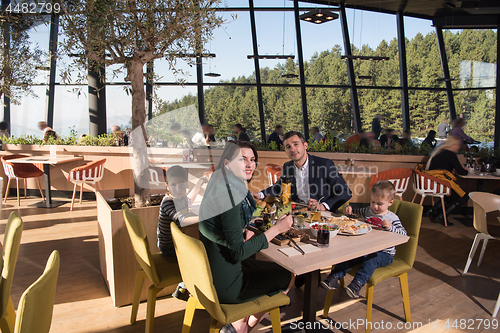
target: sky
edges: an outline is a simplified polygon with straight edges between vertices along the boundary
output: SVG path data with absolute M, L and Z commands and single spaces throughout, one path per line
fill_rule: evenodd
M 249 12 L 221 12 L 225 23 L 213 32 L 213 39 L 205 46 L 208 51 L 216 54 L 216 58 L 204 60 L 204 73 L 215 72 L 222 75 L 215 78 L 204 76 L 204 82 L 217 82 L 235 77 L 252 75 L 254 68 L 254 60 L 248 60 L 247 55 L 253 54 Z M 256 12 L 256 23 L 259 54 L 293 54 L 297 57 L 295 28 L 293 12 Z M 351 44 L 358 48 L 365 44 L 375 49 L 382 40 L 389 41 L 396 37 L 396 16 L 392 15 L 358 10 L 346 9 Z M 79 134 L 88 133 L 88 120 L 87 87 L 81 90 L 80 94 L 69 92 L 74 88 L 67 86 L 57 86 L 54 119 L 54 130 L 63 135 L 68 135 L 71 127 L 75 128 Z M 20 105 L 12 105 L 11 109 L 12 135 L 19 136 L 25 134 L 41 136 L 36 123 L 45 118 L 45 86 L 39 86 L 34 89 L 39 98 L 24 98 Z M 308 61 L 314 54 L 343 44 L 339 19 L 319 25 L 312 23 L 301 21 L 301 27 L 304 59 Z M 122 86 L 108 86 L 106 91 L 107 101 L 108 129 L 113 125 L 125 125 L 131 117 L 131 97 L 127 95 Z M 405 17 L 405 35 L 409 40 L 419 33 L 424 35 L 434 30 L 431 21 Z M 190 93 L 196 95 L 196 87 L 192 86 L 164 86 L 157 89 L 158 97 L 166 101 L 172 101 Z M 30 33 L 31 38 L 43 51 L 48 49 L 48 27 L 42 25 Z M 161 82 L 175 82 L 176 78 L 164 60 L 155 60 L 155 72 L 161 76 Z M 254 0 L 254 7 L 293 7 L 293 2 L 288 0 Z M 176 64 L 188 74 L 181 77 L 190 82 L 196 82 L 196 70 L 181 59 Z M 248 7 L 248 0 L 222 0 L 225 7 Z M 273 68 L 280 62 L 275 60 L 260 60 L 260 66 Z M 47 80 L 47 72 L 41 72 L 37 82 L 44 84 Z M 113 79 L 107 78 L 113 82 L 123 82 L 123 75 Z M 72 60 L 65 57 L 57 65 Z M 301 3 L 302 7 L 313 7 L 309 3 Z

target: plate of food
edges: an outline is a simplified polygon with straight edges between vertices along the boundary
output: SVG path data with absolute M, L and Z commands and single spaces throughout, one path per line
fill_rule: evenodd
M 341 235 L 345 235 L 349 236 L 366 234 L 372 230 L 370 224 L 351 218 L 344 216 L 339 217 L 332 217 L 329 222 L 337 225 L 340 227 L 339 234 Z

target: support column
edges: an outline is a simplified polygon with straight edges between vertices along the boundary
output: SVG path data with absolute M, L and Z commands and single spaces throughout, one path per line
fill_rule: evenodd
M 151 120 L 153 117 L 153 83 L 154 61 L 149 61 L 147 64 L 147 69 L 146 67 L 147 72 L 146 83 L 146 105 L 148 117 L 148 120 Z
M 205 118 L 204 97 L 203 76 L 203 72 L 201 48 L 199 48 L 198 51 L 198 55 L 196 58 L 197 83 L 198 106 L 198 108 L 200 124 L 204 124 L 205 122 Z
M 497 68 L 496 77 L 496 98 L 495 117 L 494 140 L 494 148 L 500 148 L 500 24 L 497 28 L 497 65 L 496 70 Z
M 57 41 L 58 42 L 59 15 L 55 14 L 52 14 L 51 17 L 49 37 L 49 50 L 50 64 L 48 85 L 46 89 L 46 122 L 49 127 L 53 128 L 54 112 L 55 91 L 56 69 Z
M 299 12 L 299 7 L 298 0 L 294 0 L 294 10 L 296 34 L 298 59 L 299 71 L 300 89 L 301 93 L 301 99 L 303 118 L 303 122 L 304 136 L 307 142 L 309 139 L 309 128 L 308 117 L 307 100 L 305 82 L 305 74 L 303 54 L 301 35 Z
M 403 130 L 410 130 L 410 124 L 409 101 L 408 87 L 407 72 L 407 63 L 405 39 L 404 24 L 404 16 L 402 11 L 397 11 L 397 22 L 398 44 L 399 55 L 400 75 L 401 94 L 402 114 L 403 126 Z
M 258 102 L 261 137 L 262 143 L 265 143 L 267 138 L 266 137 L 265 124 L 264 113 L 263 100 L 261 80 L 260 73 L 260 69 L 258 55 L 259 54 L 258 49 L 256 29 L 254 4 L 253 0 L 249 0 L 249 8 L 251 28 L 254 59 L 255 72 L 256 80 L 256 85 Z
M 107 132 L 106 96 L 105 73 L 105 69 L 104 64 L 97 65 L 95 61 L 89 60 L 88 65 L 88 89 L 89 95 L 88 99 L 89 111 L 89 134 L 96 137 L 102 134 L 106 134 Z
M 445 48 L 443 35 L 441 27 L 436 27 L 436 33 L 441 62 L 445 85 L 450 116 L 451 123 L 456 119 L 456 112 L 453 93 L 450 78 L 449 68 L 448 65 L 446 52 Z
M 10 76 L 10 65 L 8 62 L 9 57 L 7 56 L 10 51 L 10 23 L 6 20 L 1 23 L 3 37 L 3 41 L 4 41 L 2 46 L 3 58 L 4 63 L 3 66 L 4 73 L 2 73 L 4 77 Z M 11 128 L 10 105 L 10 97 L 4 94 L 3 97 L 4 108 L 3 117 L 3 121 L 7 122 L 8 126 L 8 133 L 11 134 Z M 9 4 L 11 0 L 2 0 L 1 7 L 3 12 Z
M 357 90 L 353 65 L 353 60 L 347 57 L 346 61 L 349 83 L 351 87 L 351 96 L 353 117 L 353 121 L 355 129 L 355 132 L 359 132 L 362 128 L 359 105 Z M 349 35 L 347 20 L 345 8 L 345 4 L 342 2 L 340 2 L 340 16 L 343 38 L 345 53 L 348 57 L 352 55 L 350 40 Z

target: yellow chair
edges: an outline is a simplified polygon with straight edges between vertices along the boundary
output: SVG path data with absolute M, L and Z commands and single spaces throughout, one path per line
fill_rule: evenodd
M 44 272 L 22 295 L 19 303 L 15 325 L 14 333 L 48 333 L 51 325 L 54 302 L 60 263 L 59 251 L 54 250 L 48 260 Z
M 18 255 L 23 227 L 23 223 L 21 218 L 17 213 L 12 212 L 9 217 L 6 227 L 3 242 L 2 258 L 3 260 L 2 275 L 0 281 L 0 331 L 3 333 L 10 333 L 14 331 L 14 326 L 16 318 L 16 314 L 10 295 L 13 277 Z
M 272 326 L 274 333 L 281 333 L 280 306 L 288 305 L 290 301 L 288 297 L 283 293 L 279 293 L 271 297 L 267 296 L 263 296 L 253 301 L 239 304 L 220 304 L 218 298 L 213 282 L 211 271 L 205 248 L 202 242 L 182 233 L 175 223 L 171 223 L 172 234 L 182 277 L 187 289 L 191 294 L 186 307 L 183 325 L 182 333 L 189 333 L 191 328 L 195 310 L 198 309 L 205 309 L 211 316 L 210 333 L 218 333 L 222 326 L 261 312 L 270 312 L 271 316 Z
M 418 244 L 418 240 L 421 222 L 423 207 L 414 203 L 398 200 L 394 200 L 393 204 L 390 208 L 391 211 L 398 215 L 410 238 L 407 243 L 396 246 L 396 254 L 393 263 L 385 267 L 377 268 L 367 283 L 367 292 L 366 296 L 367 306 L 367 314 L 366 316 L 367 322 L 371 322 L 372 315 L 373 295 L 374 287 L 379 283 L 391 277 L 399 277 L 406 322 L 411 322 L 409 295 L 408 280 L 407 272 L 411 270 L 414 262 Z M 325 302 L 323 317 L 327 319 L 333 296 L 334 291 L 328 291 Z M 367 325 L 365 332 L 370 333 L 370 326 Z M 341 279 L 340 284 L 344 288 L 344 279 Z M 354 274 L 356 270 L 352 270 L 349 274 Z
M 145 332 L 149 333 L 153 331 L 154 317 L 157 294 L 166 287 L 176 285 L 182 281 L 178 265 L 175 259 L 163 256 L 161 253 L 151 254 L 145 229 L 142 221 L 140 217 L 130 212 L 128 206 L 124 204 L 122 210 L 125 222 L 132 244 L 136 259 L 142 268 L 137 272 L 136 277 L 130 323 L 134 324 L 136 320 L 143 282 L 146 276 L 152 283 L 148 291 L 147 303 L 146 326 Z

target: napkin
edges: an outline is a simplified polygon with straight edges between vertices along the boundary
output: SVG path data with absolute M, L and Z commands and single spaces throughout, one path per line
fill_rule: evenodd
M 279 248 L 278 250 L 287 256 L 290 257 L 298 255 L 302 255 L 302 253 L 294 247 L 285 247 L 283 248 Z M 301 248 L 306 254 L 311 253 L 318 251 L 322 250 L 321 249 L 311 244 L 305 244 L 303 245 L 299 245 Z

